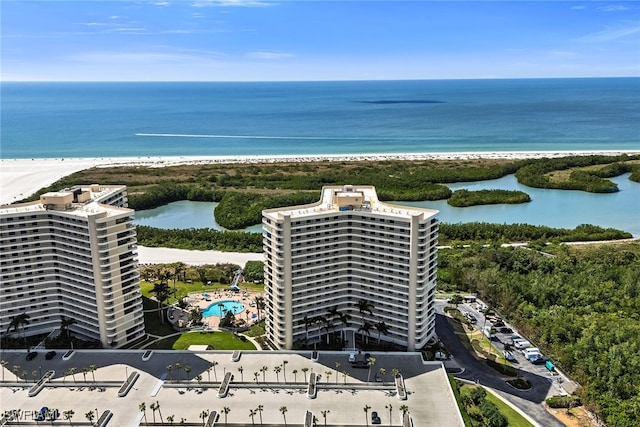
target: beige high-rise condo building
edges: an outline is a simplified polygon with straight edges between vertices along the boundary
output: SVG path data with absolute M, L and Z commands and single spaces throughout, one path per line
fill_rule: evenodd
M 263 210 L 263 241 L 265 260 L 265 278 L 266 328 L 268 337 L 279 349 L 292 349 L 322 342 L 347 348 L 360 348 L 381 341 L 403 347 L 410 351 L 420 349 L 435 337 L 435 312 L 434 305 L 437 263 L 438 211 L 387 204 L 379 201 L 374 186 L 323 186 L 320 200 L 314 204 Z
M 0 290 L 0 332 L 4 334 L 18 315 L 27 314 L 29 323 L 18 328 L 21 336 L 23 327 L 26 336 L 51 333 L 60 327 L 63 318 L 76 321 L 68 329 L 81 338 L 99 340 L 106 349 L 120 347 L 145 336 L 136 247 L 136 233 L 132 221 L 134 210 L 127 208 L 126 186 L 86 185 L 43 194 L 38 201 L 0 207 Z

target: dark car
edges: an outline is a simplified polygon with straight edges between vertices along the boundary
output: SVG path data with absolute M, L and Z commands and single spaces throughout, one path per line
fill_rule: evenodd
M 369 367 L 367 363 L 363 361 L 360 360 L 353 363 L 352 366 L 356 368 L 362 368 L 366 369 Z
M 506 334 L 514 333 L 513 332 L 513 330 L 511 328 L 507 327 L 501 327 L 499 330 L 499 332 Z
M 54 358 L 56 356 L 57 352 L 55 351 L 50 351 L 46 353 L 45 358 L 46 360 L 50 360 Z
M 381 424 L 381 419 L 376 411 L 373 411 L 371 414 L 371 420 L 372 424 Z
M 371 354 L 369 353 L 365 353 L 364 357 L 364 361 L 367 362 L 368 362 L 371 357 Z
M 44 421 L 47 414 L 49 410 L 48 411 L 48 407 L 42 407 L 38 413 L 36 414 L 35 421 Z
M 26 359 L 27 360 L 29 361 L 34 359 L 38 354 L 37 352 L 33 351 L 32 351 L 27 354 Z

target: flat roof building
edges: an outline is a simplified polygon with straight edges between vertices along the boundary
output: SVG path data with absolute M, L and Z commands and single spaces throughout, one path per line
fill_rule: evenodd
M 126 186 L 103 186 L 95 184 L 42 194 L 38 201 L 0 207 L 0 280 L 2 284 L 0 302 L 0 333 L 7 331 L 16 317 L 27 313 L 30 323 L 19 326 L 26 336 L 50 333 L 60 327 L 64 318 L 75 320 L 68 328 L 82 338 L 100 341 L 104 347 L 119 347 L 145 336 L 136 248 L 136 234 L 132 220 L 134 211 L 127 208 Z
M 362 347 L 373 339 L 401 346 L 411 351 L 421 348 L 435 336 L 435 311 L 434 307 L 437 261 L 438 211 L 387 204 L 379 201 L 374 186 L 323 186 L 320 200 L 310 205 L 263 210 L 263 231 L 266 320 L 267 337 L 279 349 L 292 349 L 324 341 L 334 347 Z

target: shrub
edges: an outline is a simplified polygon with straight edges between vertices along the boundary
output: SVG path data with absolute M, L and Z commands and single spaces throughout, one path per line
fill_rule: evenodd
M 545 400 L 546 404 L 551 408 L 567 408 L 579 406 L 582 404 L 579 397 L 575 396 L 553 396 Z

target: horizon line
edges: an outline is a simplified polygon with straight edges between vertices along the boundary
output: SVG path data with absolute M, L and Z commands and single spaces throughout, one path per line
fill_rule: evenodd
M 537 80 L 572 79 L 597 79 L 640 78 L 640 75 L 630 75 L 626 76 L 591 76 L 537 77 L 482 77 L 460 78 L 434 78 L 380 79 L 327 79 L 291 80 L 12 80 L 0 79 L 0 84 L 5 83 L 305 83 L 336 82 L 379 82 L 386 81 L 390 82 L 395 81 L 443 81 L 494 80 Z

